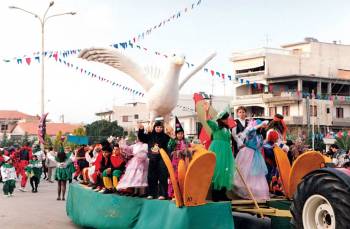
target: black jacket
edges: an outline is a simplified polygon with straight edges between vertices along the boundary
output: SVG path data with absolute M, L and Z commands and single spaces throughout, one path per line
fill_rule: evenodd
M 164 131 L 160 133 L 156 133 L 154 129 L 152 129 L 154 130 L 150 133 L 145 134 L 143 129 L 140 129 L 138 132 L 138 137 L 141 142 L 148 144 L 148 152 L 151 153 L 151 148 L 156 144 L 158 144 L 158 147 L 164 149 L 166 152 L 167 150 L 168 143 L 170 139 L 170 137 L 166 134 L 164 132 Z

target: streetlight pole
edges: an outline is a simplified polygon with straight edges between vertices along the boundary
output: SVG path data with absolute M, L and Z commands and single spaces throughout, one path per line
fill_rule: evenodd
M 68 12 L 50 15 L 51 16 L 47 16 L 47 14 L 50 8 L 54 5 L 54 1 L 51 1 L 43 16 L 41 17 L 37 14 L 19 7 L 13 6 L 9 6 L 10 9 L 14 9 L 23 11 L 24 12 L 32 15 L 40 21 L 41 29 L 41 81 L 40 79 L 41 85 L 41 90 L 40 111 L 41 115 L 43 115 L 45 111 L 44 103 L 45 99 L 44 95 L 45 89 L 45 76 L 45 57 L 45 44 L 45 24 L 47 20 L 53 17 L 61 16 L 66 15 L 74 15 L 77 13 L 75 12 Z M 42 151 L 44 147 L 42 143 L 41 146 Z

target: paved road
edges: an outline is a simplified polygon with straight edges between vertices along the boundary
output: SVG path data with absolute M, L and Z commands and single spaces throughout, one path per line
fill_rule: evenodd
M 22 192 L 18 191 L 19 183 L 16 183 L 15 197 L 7 197 L 3 196 L 2 185 L 0 182 L 0 228 L 3 229 L 56 229 L 61 228 L 68 229 L 73 228 L 78 229 L 79 227 L 75 226 L 67 216 L 65 209 L 65 201 L 57 201 L 57 183 L 48 183 L 47 181 L 43 181 L 39 184 L 38 193 L 32 193 L 29 182 L 28 180 L 27 188 L 28 192 Z

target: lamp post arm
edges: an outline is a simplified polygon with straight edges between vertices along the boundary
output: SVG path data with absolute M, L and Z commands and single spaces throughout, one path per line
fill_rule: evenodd
M 42 25 L 44 21 L 43 20 L 38 14 L 34 13 L 19 7 L 13 6 L 8 7 L 11 9 L 16 9 L 32 15 L 39 20 Z
M 42 22 L 46 23 L 48 19 L 59 16 L 68 15 L 74 15 L 77 13 L 73 12 L 64 12 L 66 13 L 61 13 L 48 16 L 49 17 L 44 17 L 44 21 Z

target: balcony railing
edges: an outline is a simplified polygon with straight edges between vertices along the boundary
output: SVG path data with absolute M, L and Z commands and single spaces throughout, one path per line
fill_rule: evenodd
M 349 127 L 350 125 L 350 119 L 349 117 L 343 118 L 336 118 L 334 116 L 332 122 L 334 126 L 336 126 Z
M 283 49 L 273 48 L 260 48 L 258 49 L 253 49 L 240 52 L 236 52 L 232 53 L 232 60 L 238 60 L 244 57 L 245 56 L 252 56 L 250 55 L 259 56 L 264 56 L 268 54 L 288 55 L 299 56 L 299 55 L 302 57 L 309 57 L 311 53 L 307 52 L 303 52 L 299 54 L 294 53 L 292 50 Z
M 303 116 L 285 116 L 284 119 L 286 123 L 286 124 L 293 125 L 303 125 Z

